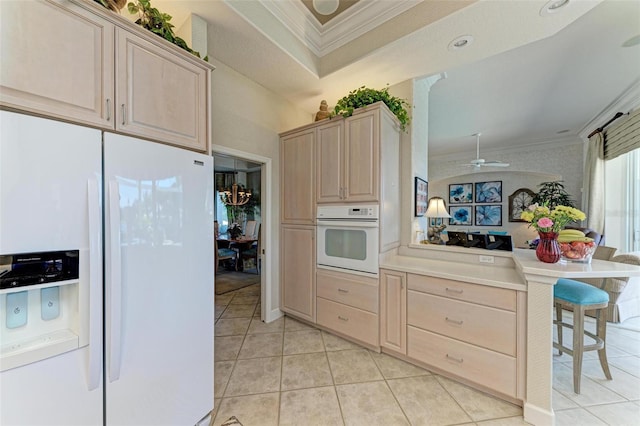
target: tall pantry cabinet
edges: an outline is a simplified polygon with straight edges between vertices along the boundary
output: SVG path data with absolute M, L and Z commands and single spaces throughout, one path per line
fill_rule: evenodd
M 306 128 L 281 135 L 280 149 L 281 165 L 281 225 L 280 234 L 281 310 L 314 323 L 316 318 L 315 299 L 315 271 L 316 267 L 315 246 L 315 225 L 316 206 L 314 153 L 316 132 L 314 128 Z
M 318 204 L 379 204 L 381 213 L 380 224 L 380 252 L 398 246 L 399 231 L 397 227 L 400 201 L 399 178 L 399 149 L 400 131 L 396 119 L 384 104 L 380 102 L 355 111 L 354 115 L 345 119 L 339 116 L 307 125 L 281 134 L 281 251 L 280 255 L 281 279 L 281 308 L 284 312 L 314 323 L 318 322 L 317 305 L 323 299 L 317 294 L 316 253 L 316 210 Z M 346 335 L 375 346 L 377 341 L 377 325 L 375 331 L 375 339 L 369 335 L 373 331 L 367 326 L 354 328 L 368 333 L 366 337 L 358 331 Z M 377 320 L 377 297 L 374 306 L 370 308 Z

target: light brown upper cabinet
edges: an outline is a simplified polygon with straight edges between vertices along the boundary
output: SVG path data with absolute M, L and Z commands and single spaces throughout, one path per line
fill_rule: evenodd
M 310 126 L 299 130 L 281 134 L 280 150 L 281 168 L 281 223 L 315 225 L 316 208 L 315 197 L 315 159 L 314 155 L 316 130 Z
M 114 25 L 102 17 L 71 3 L 66 2 L 66 8 L 55 2 L 45 1 L 3 1 L 0 16 L 0 50 L 2 54 L 0 73 L 0 103 L 4 106 L 102 128 L 113 127 L 114 61 Z
M 118 28 L 116 32 L 117 36 L 117 73 L 116 77 L 117 91 L 116 129 L 128 134 L 167 142 L 200 151 L 206 152 L 207 124 L 207 106 L 208 70 L 184 59 L 174 53 L 145 40 L 127 31 Z
M 210 118 L 210 72 L 214 67 L 146 30 L 90 1 L 39 0 L 3 2 L 1 18 L 1 47 L 3 54 L 0 76 L 0 105 L 27 112 L 100 128 L 204 152 L 209 152 Z
M 392 126 L 397 139 L 399 131 L 393 119 L 381 120 L 381 114 L 392 115 L 389 111 L 377 104 L 356 111 L 351 117 L 322 125 L 317 128 L 317 160 L 318 164 L 317 179 L 317 203 L 354 202 L 380 202 L 380 151 L 382 135 L 388 134 L 381 126 Z

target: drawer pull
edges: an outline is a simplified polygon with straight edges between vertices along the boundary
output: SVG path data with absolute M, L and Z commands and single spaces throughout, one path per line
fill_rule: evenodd
M 448 354 L 446 354 L 446 358 L 453 361 L 457 363 L 463 363 L 463 358 L 459 358 L 451 356 Z
M 448 317 L 446 317 L 445 320 L 450 323 L 452 323 L 458 325 L 462 325 L 464 321 L 462 320 L 455 320 L 451 319 Z
M 339 288 L 338 287 L 338 292 L 343 293 L 349 293 L 349 291 L 345 289 Z
M 346 322 L 347 321 L 350 319 L 340 316 L 338 316 L 338 320 L 339 319 Z
M 463 292 L 463 290 L 462 289 L 458 289 L 446 287 L 446 291 L 449 292 L 453 293 L 462 294 Z

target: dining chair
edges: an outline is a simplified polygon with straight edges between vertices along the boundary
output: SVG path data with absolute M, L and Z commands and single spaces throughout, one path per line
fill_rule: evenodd
M 258 227 L 257 240 L 256 244 L 251 246 L 251 248 L 242 251 L 241 256 L 241 260 L 243 266 L 243 270 L 247 269 L 244 263 L 245 260 L 249 260 L 253 262 L 255 266 L 256 274 L 261 274 L 260 268 L 261 266 L 260 261 L 261 239 L 260 237 L 261 233 Z
M 257 221 L 254 220 L 250 220 L 246 222 L 246 223 L 244 231 L 244 236 L 247 238 L 252 238 L 256 235 L 257 229 Z
M 237 263 L 237 252 L 229 248 L 219 248 L 218 244 L 218 240 L 216 238 L 215 243 L 215 253 L 216 257 L 215 262 L 215 274 L 220 266 L 221 262 L 233 259 Z

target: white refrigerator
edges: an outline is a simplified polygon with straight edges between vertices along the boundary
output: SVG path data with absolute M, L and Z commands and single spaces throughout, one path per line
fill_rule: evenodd
M 189 425 L 204 424 L 213 405 L 214 318 L 213 281 L 213 157 L 168 146 L 65 123 L 0 110 L 0 273 L 10 273 L 10 256 L 23 253 L 78 250 L 78 279 L 0 290 L 0 425 Z

